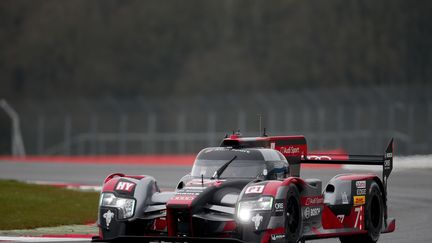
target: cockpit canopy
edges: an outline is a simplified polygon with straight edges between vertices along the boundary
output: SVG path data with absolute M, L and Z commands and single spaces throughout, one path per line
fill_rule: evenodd
M 239 179 L 246 178 L 251 179 L 263 177 L 263 179 L 272 179 L 274 180 L 286 178 L 289 173 L 289 167 L 286 158 L 278 151 L 271 149 L 256 148 L 244 149 L 236 149 L 224 147 L 205 148 L 199 153 L 195 161 L 191 174 L 194 177 L 200 177 L 209 178 L 213 176 L 216 170 L 217 170 L 227 162 L 236 157 L 223 172 L 220 176 L 220 178 L 227 179 Z

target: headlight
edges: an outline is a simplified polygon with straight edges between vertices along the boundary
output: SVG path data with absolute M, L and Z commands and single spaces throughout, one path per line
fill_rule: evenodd
M 116 197 L 114 194 L 110 193 L 102 193 L 100 200 L 100 206 L 103 206 L 114 207 L 118 209 L 118 217 L 119 219 L 123 219 L 128 218 L 133 216 L 134 212 L 135 203 L 135 199 L 123 198 Z
M 272 208 L 273 202 L 273 198 L 271 197 L 262 197 L 257 200 L 246 201 L 242 201 L 238 203 L 237 214 L 237 218 L 241 220 L 242 221 L 249 221 L 251 217 L 252 212 L 255 211 L 271 210 Z

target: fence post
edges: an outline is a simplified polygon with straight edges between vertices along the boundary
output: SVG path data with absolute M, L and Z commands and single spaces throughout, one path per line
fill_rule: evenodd
M 338 148 L 342 148 L 343 144 L 342 137 L 343 139 L 344 121 L 344 107 L 341 105 L 339 105 L 337 109 L 337 135 L 336 144 Z
M 119 154 L 125 154 L 127 153 L 126 142 L 126 137 L 128 122 L 128 116 L 127 114 L 123 114 L 120 118 L 119 127 Z
M 275 112 L 273 107 L 270 107 L 270 109 L 268 113 L 268 123 L 264 121 L 263 128 L 261 129 L 267 128 L 265 129 L 271 133 L 269 134 L 275 134 L 276 131 L 277 133 L 276 125 Z M 259 131 L 260 136 L 261 134 L 264 131 Z
M 429 128 L 432 126 L 432 102 L 430 101 L 429 100 L 427 107 L 428 111 L 426 112 L 428 113 L 427 118 L 427 127 L 429 131 L 429 135 L 427 136 L 429 139 L 428 143 L 427 143 L 429 147 L 427 149 L 429 150 L 425 152 L 431 153 L 432 149 L 432 129 Z
M 45 137 L 44 139 L 45 133 L 45 116 L 43 115 L 39 115 L 38 117 L 37 142 L 37 150 L 39 155 L 42 155 L 44 152 L 44 143 Z
M 357 105 L 355 109 L 354 120 L 354 130 L 355 134 L 360 134 L 360 133 L 362 130 L 362 125 L 361 127 L 362 121 L 361 123 L 363 115 L 362 113 L 363 111 L 363 106 L 359 105 Z M 353 146 L 348 146 L 351 147 L 363 149 L 366 145 L 367 143 L 366 139 L 364 139 L 361 135 L 356 138 L 357 139 L 352 139 L 352 137 L 351 136 L 348 140 L 351 142 L 352 142 L 356 143 L 351 145 Z
M 12 122 L 11 142 L 12 154 L 14 156 L 25 156 L 26 154 L 21 132 L 20 125 L 20 119 L 18 114 L 4 99 L 0 100 L 0 106 L 7 114 L 11 120 Z
M 63 147 L 65 155 L 70 155 L 71 153 L 71 126 L 72 126 L 71 122 L 71 118 L 69 114 L 65 116 L 64 131 L 64 147 Z
M 246 116 L 245 112 L 240 110 L 240 111 L 237 112 L 237 129 L 241 131 L 246 132 Z
M 177 152 L 180 153 L 185 153 L 185 147 L 186 149 L 185 142 L 186 142 L 184 138 L 186 130 L 186 116 L 184 113 L 180 113 L 177 118 Z
M 318 134 L 322 134 L 319 137 L 318 145 L 320 150 L 323 150 L 324 148 L 324 144 L 326 144 L 325 139 L 326 141 L 327 137 L 323 135 L 325 131 L 325 124 L 326 114 L 326 110 L 323 106 L 319 106 L 318 111 Z
M 90 133 L 92 134 L 92 138 L 90 142 L 90 154 L 95 155 L 97 152 L 97 141 L 96 139 L 98 135 L 98 116 L 94 114 L 94 115 L 91 116 L 90 125 Z M 85 143 L 85 140 L 82 142 Z
M 408 131 L 409 141 L 407 144 L 408 155 L 413 153 L 414 144 L 415 140 L 414 132 L 415 118 L 414 120 L 415 113 L 415 109 L 414 104 L 410 103 L 408 107 Z
M 284 125 L 285 132 L 284 130 L 282 134 L 292 134 L 294 132 L 293 125 L 293 115 L 294 113 L 292 109 L 287 109 L 285 115 L 285 127 Z
M 215 112 L 212 111 L 208 113 L 207 118 L 207 146 L 212 147 L 210 146 L 214 146 L 214 143 L 216 134 L 216 117 Z
M 149 113 L 147 120 L 147 135 L 149 138 L 147 139 L 147 143 L 144 143 L 143 141 L 143 151 L 145 151 L 152 154 L 156 153 L 156 152 L 155 148 L 158 146 L 155 146 L 156 141 L 154 140 L 155 136 L 157 120 L 157 116 L 153 113 Z M 145 144 L 147 144 L 147 148 L 145 148 Z

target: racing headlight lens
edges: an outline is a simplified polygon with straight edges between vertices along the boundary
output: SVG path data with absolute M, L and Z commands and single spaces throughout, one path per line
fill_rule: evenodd
M 103 206 L 114 207 L 118 209 L 118 217 L 119 219 L 123 219 L 128 218 L 133 216 L 135 205 L 135 200 L 133 199 L 116 197 L 114 194 L 110 193 L 103 193 L 101 196 L 100 202 L 100 206 Z
M 273 202 L 273 198 L 271 197 L 262 197 L 257 200 L 246 201 L 242 201 L 238 203 L 237 216 L 237 218 L 241 220 L 242 221 L 249 221 L 251 217 L 253 211 L 258 211 L 271 210 L 272 208 Z

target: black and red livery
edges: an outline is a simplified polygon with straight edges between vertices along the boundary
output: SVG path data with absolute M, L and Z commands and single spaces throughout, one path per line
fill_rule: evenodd
M 334 155 L 324 154 L 308 154 L 306 141 L 303 136 L 281 136 L 243 137 L 234 135 L 224 139 L 219 147 L 205 148 L 197 155 L 192 171 L 181 179 L 174 192 L 161 192 L 152 176 L 133 176 L 121 174 L 112 174 L 105 179 L 101 195 L 98 223 L 99 235 L 93 241 L 135 240 L 146 241 L 183 242 L 205 241 L 258 242 L 296 242 L 314 239 L 337 237 L 343 242 L 377 242 L 380 234 L 395 231 L 395 219 L 388 218 L 387 181 L 393 166 L 393 141 L 391 141 L 384 154 L 379 156 Z M 300 178 L 300 167 L 301 163 L 324 164 L 380 165 L 384 168 L 382 178 L 373 174 L 345 174 L 334 176 L 323 189 L 321 180 Z

